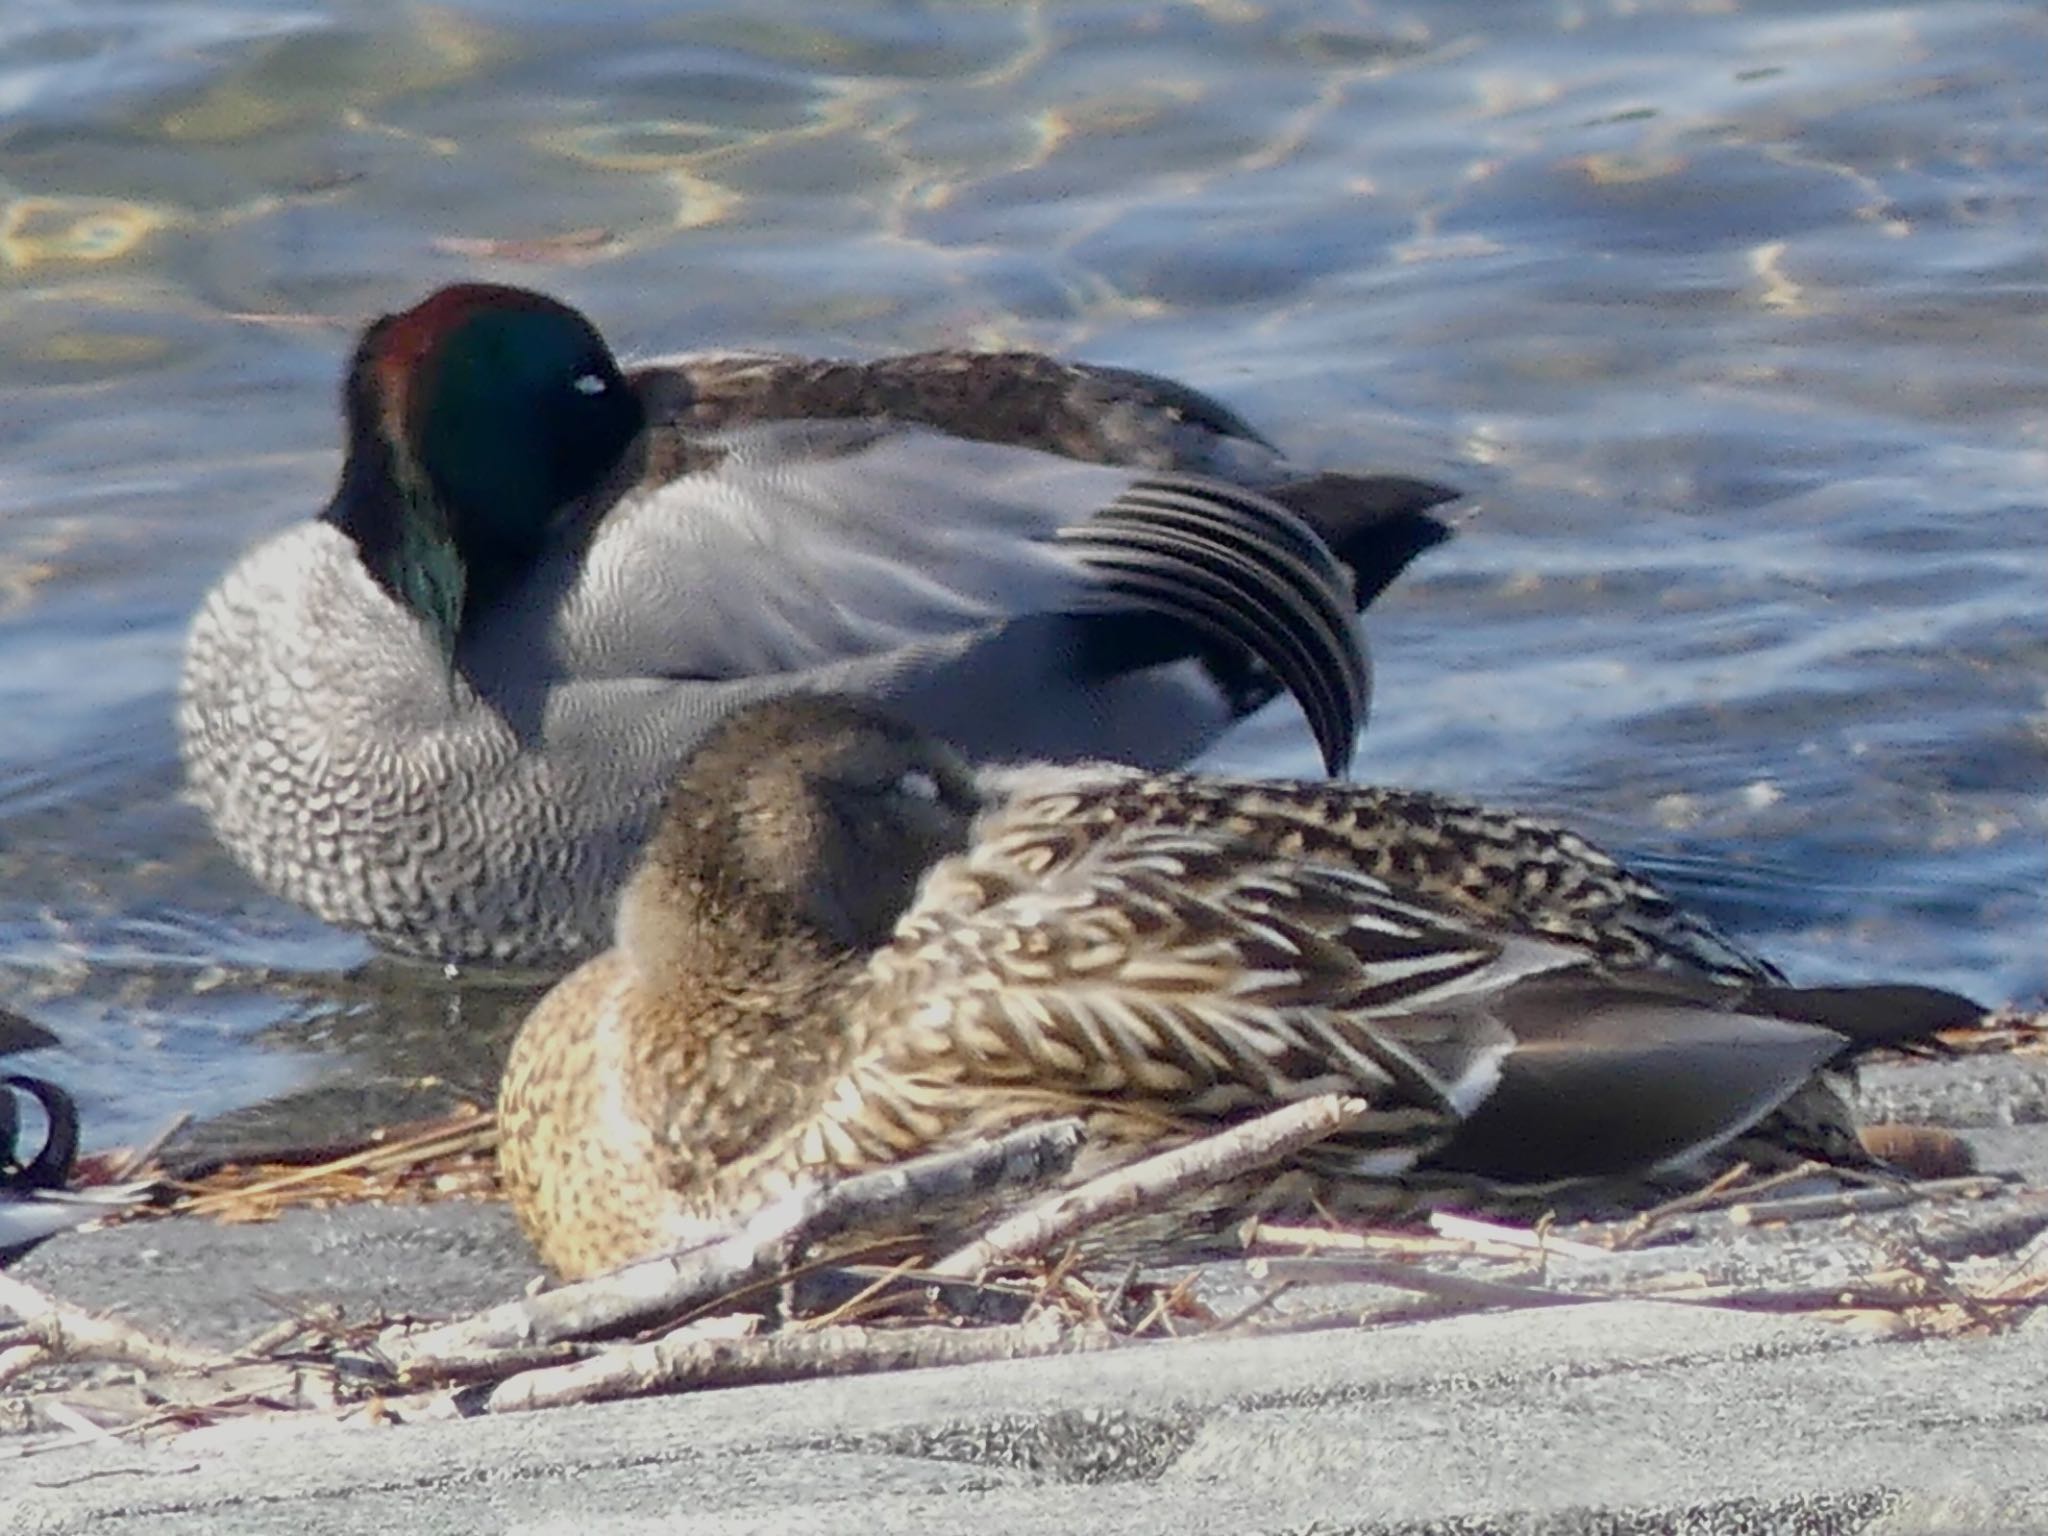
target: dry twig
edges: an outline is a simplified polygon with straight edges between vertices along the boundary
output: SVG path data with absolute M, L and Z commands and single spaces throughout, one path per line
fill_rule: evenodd
M 1559 1237 L 1544 1227 L 1525 1228 L 1486 1221 L 1445 1211 L 1435 1211 L 1429 1215 L 1429 1225 L 1440 1237 L 1481 1245 L 1490 1245 L 1540 1256 L 1606 1260 L 1611 1258 L 1610 1250 Z
M 0 1305 L 19 1317 L 28 1336 L 56 1357 L 110 1359 L 151 1369 L 203 1373 L 229 1365 L 227 1358 L 161 1340 L 116 1320 L 95 1315 L 65 1304 L 18 1280 L 0 1274 Z
M 1516 1284 L 1444 1273 L 1402 1264 L 1347 1257 L 1305 1256 L 1254 1259 L 1254 1274 L 1292 1281 L 1342 1281 L 1373 1284 L 1424 1294 L 1463 1308 L 1504 1306 L 1521 1308 L 1578 1305 L 1617 1298 L 1599 1293 L 1562 1292 L 1539 1286 Z
M 287 1205 L 318 1199 L 360 1197 L 367 1180 L 382 1178 L 388 1187 L 434 1162 L 464 1157 L 482 1158 L 496 1149 L 498 1131 L 492 1111 L 469 1110 L 449 1118 L 403 1129 L 403 1133 L 319 1162 L 254 1173 L 229 1165 L 201 1180 L 186 1181 L 190 1192 L 171 1207 L 171 1214 L 202 1215 L 245 1220 L 267 1219 Z
M 0 1387 L 50 1361 L 52 1356 L 48 1348 L 40 1343 L 29 1342 L 0 1348 Z
M 1240 1225 L 1237 1235 L 1246 1249 L 1269 1245 L 1315 1252 L 1373 1252 L 1414 1257 L 1468 1257 L 1485 1251 L 1469 1240 L 1448 1238 L 1430 1234 L 1269 1223 L 1255 1218 Z M 1496 1256 L 1521 1258 L 1519 1251 Z
M 156 1162 L 164 1147 L 193 1120 L 190 1111 L 179 1111 L 148 1139 L 132 1148 L 108 1155 L 100 1182 L 116 1184 L 137 1179 Z
M 1641 1247 L 1667 1221 L 1677 1216 L 1714 1208 L 1740 1191 L 1753 1173 L 1752 1164 L 1741 1160 L 1702 1187 L 1637 1213 L 1611 1235 L 1610 1246 L 1617 1252 Z M 1806 1164 L 1795 1175 L 1820 1165 Z
M 829 1186 L 807 1186 L 761 1210 L 730 1236 L 686 1253 L 637 1263 L 600 1277 L 494 1307 L 465 1319 L 409 1335 L 393 1330 L 379 1344 L 402 1380 L 416 1381 L 442 1373 L 475 1374 L 480 1356 L 614 1333 L 682 1313 L 784 1272 L 802 1245 L 853 1226 L 889 1222 L 928 1202 L 987 1194 L 1008 1184 L 1040 1184 L 1069 1167 L 1081 1141 L 1079 1125 L 1070 1120 L 1032 1126 L 982 1146 L 843 1180 Z
M 500 1383 L 485 1401 L 490 1412 L 506 1412 L 680 1390 L 1001 1361 L 1108 1348 L 1114 1337 L 1098 1326 L 1072 1324 L 1048 1311 L 1025 1323 L 967 1329 L 938 1326 L 880 1329 L 849 1325 L 756 1338 L 705 1338 L 686 1329 L 645 1344 L 612 1349 L 576 1364 L 522 1373 Z
M 1345 1129 L 1370 1111 L 1366 1101 L 1332 1094 L 1298 1102 L 1184 1146 L 1127 1165 L 1034 1204 L 996 1224 L 975 1241 L 940 1260 L 931 1271 L 941 1276 L 972 1277 L 996 1265 L 1039 1255 L 1105 1222 L 1156 1209 L 1182 1194 L 1252 1172 Z
M 1728 1218 L 1736 1225 L 1757 1225 L 1871 1213 L 1909 1206 L 1926 1200 L 1950 1197 L 1973 1199 L 1996 1193 L 2008 1182 L 1998 1176 L 1981 1175 L 1896 1186 L 1861 1189 L 1763 1202 L 1751 1201 L 1731 1207 Z

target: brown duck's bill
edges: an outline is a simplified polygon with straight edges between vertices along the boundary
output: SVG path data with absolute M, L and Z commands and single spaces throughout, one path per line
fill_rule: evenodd
M 1243 648 L 1268 667 L 1301 706 L 1331 774 L 1347 769 L 1369 708 L 1370 673 L 1351 611 L 1351 579 L 1312 530 L 1276 502 L 1207 481 L 1155 478 L 1139 481 L 1103 511 L 1063 533 L 1102 580 L 1098 609 L 1138 607 L 1179 620 L 1199 634 Z

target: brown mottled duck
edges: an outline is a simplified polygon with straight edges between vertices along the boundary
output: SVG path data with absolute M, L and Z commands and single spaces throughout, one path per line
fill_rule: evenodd
M 1797 988 L 1641 877 L 1561 826 L 1432 795 L 1355 786 L 1211 778 L 1109 766 L 974 770 L 948 746 L 861 701 L 800 695 L 755 706 L 715 730 L 685 767 L 619 906 L 615 946 L 563 980 L 537 1007 L 516 1041 L 502 1090 L 503 1170 L 518 1215 L 551 1269 L 575 1277 L 690 1241 L 804 1178 L 845 1174 L 984 1139 L 1037 1119 L 1078 1114 L 1089 1133 L 1077 1179 L 1297 1098 L 1341 1089 L 1372 1104 L 1362 1123 L 1184 1217 L 1191 1232 L 1233 1213 L 1291 1207 L 1382 1215 L 1441 1199 L 1482 1210 L 1690 1169 L 1731 1144 L 1868 1164 L 1824 1071 L 1867 1048 L 1973 1020 L 1981 1010 L 1960 996 L 1923 987 Z

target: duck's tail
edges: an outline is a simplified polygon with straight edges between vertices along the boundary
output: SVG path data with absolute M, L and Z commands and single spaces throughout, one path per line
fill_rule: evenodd
M 1266 493 L 1313 527 L 1351 573 L 1357 611 L 1364 611 L 1423 553 L 1450 538 L 1453 528 L 1432 510 L 1460 497 L 1462 492 L 1437 482 L 1395 475 L 1363 475 L 1329 471 L 1266 488 Z
M 1968 997 L 1943 989 L 1908 983 L 1803 987 L 1772 985 L 1752 987 L 1747 995 L 1752 1005 L 1777 1017 L 1829 1029 L 1847 1041 L 1833 1063 L 1845 1067 L 1872 1050 L 1891 1049 L 1918 1054 L 1943 1054 L 1948 1049 L 1939 1038 L 1942 1032 L 1969 1029 L 1980 1022 L 1988 1010 Z

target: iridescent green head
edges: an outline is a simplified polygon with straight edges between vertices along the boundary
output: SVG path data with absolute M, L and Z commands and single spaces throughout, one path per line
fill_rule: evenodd
M 579 312 L 543 295 L 504 285 L 467 284 L 441 289 L 410 310 L 378 320 L 365 331 L 354 356 L 345 395 L 350 454 L 328 517 L 351 535 L 379 583 L 425 621 L 448 657 L 475 605 L 528 570 L 573 511 L 606 479 L 642 429 L 643 407 L 599 334 Z

